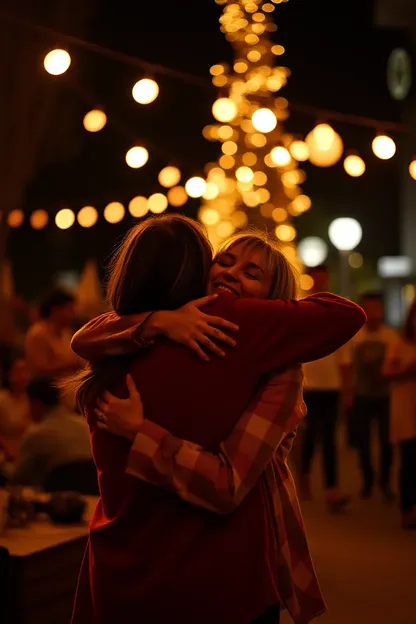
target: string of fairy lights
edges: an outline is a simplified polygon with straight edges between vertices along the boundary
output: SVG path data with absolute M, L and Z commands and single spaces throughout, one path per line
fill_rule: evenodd
M 329 123 L 319 123 L 304 137 L 285 133 L 283 124 L 289 115 L 289 102 L 278 94 L 290 77 L 290 69 L 274 62 L 285 54 L 284 46 L 273 43 L 270 35 L 278 28 L 271 18 L 278 5 L 288 0 L 214 0 L 225 8 L 220 19 L 221 29 L 236 53 L 232 68 L 220 63 L 211 67 L 212 82 L 221 92 L 211 108 L 215 123 L 204 127 L 203 134 L 207 140 L 221 142 L 221 155 L 217 163 L 208 163 L 204 177 L 194 176 L 183 182 L 179 167 L 168 164 L 159 173 L 157 183 L 167 191 L 132 198 L 127 207 L 119 202 L 111 202 L 104 208 L 103 217 L 109 223 L 119 223 L 128 212 L 133 218 L 141 218 L 149 213 L 161 214 L 170 206 L 176 209 L 184 206 L 190 198 L 202 199 L 199 218 L 206 226 L 214 245 L 259 217 L 273 222 L 276 236 L 286 247 L 286 251 L 294 258 L 296 253 L 293 242 L 297 236 L 293 219 L 311 208 L 311 199 L 303 193 L 300 185 L 306 180 L 306 174 L 298 165 L 307 161 L 318 167 L 331 167 L 342 159 L 345 172 L 355 179 L 366 172 L 366 163 L 358 153 L 346 151 L 342 137 Z M 94 206 L 84 206 L 76 214 L 70 207 L 59 210 L 54 217 L 55 225 L 64 231 L 76 223 L 85 228 L 93 227 L 101 216 Z M 153 78 L 143 77 L 132 86 L 132 97 L 141 106 L 152 104 L 160 95 L 160 86 Z M 70 70 L 72 59 L 67 49 L 53 49 L 44 57 L 44 69 L 52 76 L 59 76 Z M 396 152 L 396 144 L 392 137 L 384 133 L 377 133 L 372 142 L 373 154 L 382 161 L 392 159 Z M 126 165 L 134 169 L 145 167 L 151 156 L 145 144 L 131 145 L 125 156 Z M 105 110 L 94 108 L 84 116 L 83 125 L 86 132 L 97 133 L 104 129 L 108 121 Z M 38 209 L 31 213 L 28 220 L 32 228 L 40 230 L 48 225 L 50 217 L 46 210 Z M 19 228 L 25 220 L 24 212 L 18 208 L 7 215 L 10 228 Z M 416 180 L 416 157 L 409 165 L 410 176 Z

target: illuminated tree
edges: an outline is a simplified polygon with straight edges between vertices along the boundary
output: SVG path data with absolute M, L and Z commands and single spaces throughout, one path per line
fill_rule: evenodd
M 271 35 L 277 28 L 272 19 L 273 12 L 282 0 L 276 0 L 272 3 L 261 0 L 215 0 L 224 7 L 220 21 L 222 30 L 236 52 L 232 68 L 222 65 L 214 65 L 211 69 L 213 83 L 222 90 L 213 107 L 213 115 L 218 123 L 205 127 L 203 134 L 209 140 L 222 142 L 222 155 L 217 163 L 207 165 L 207 187 L 199 217 L 207 227 L 214 246 L 248 223 L 275 228 L 276 237 L 284 243 L 284 248 L 292 259 L 296 254 L 293 242 L 297 234 L 291 219 L 309 209 L 311 205 L 309 197 L 303 195 L 299 185 L 305 180 L 305 173 L 298 168 L 298 161 L 307 159 L 309 154 L 307 144 L 284 132 L 283 123 L 289 116 L 287 100 L 277 94 L 285 85 L 290 74 L 289 69 L 274 62 L 285 53 L 284 47 L 271 41 Z

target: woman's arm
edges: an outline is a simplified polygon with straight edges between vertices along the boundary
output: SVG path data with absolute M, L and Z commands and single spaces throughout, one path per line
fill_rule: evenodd
M 197 444 L 174 437 L 167 430 L 148 420 L 139 418 L 142 408 L 139 395 L 131 379 L 128 381 L 130 398 L 124 401 L 113 397 L 107 407 L 102 403 L 99 413 L 104 422 L 98 422 L 98 427 L 134 439 L 126 470 L 130 475 L 176 493 L 182 499 L 192 504 L 220 514 L 231 513 L 242 501 L 255 484 L 271 459 L 277 448 L 297 425 L 306 412 L 303 396 L 303 375 L 300 366 L 272 378 L 262 391 L 255 397 L 230 434 L 221 444 L 218 453 L 210 453 Z M 115 413 L 118 407 L 123 415 L 123 422 Z
M 120 316 L 114 312 L 104 314 L 92 320 L 79 330 L 73 337 L 71 345 L 74 352 L 88 361 L 92 361 L 105 357 L 133 353 L 146 346 L 151 345 L 156 338 L 163 336 L 188 347 L 196 352 L 198 356 L 205 360 L 209 359 L 200 345 L 221 357 L 226 354 L 211 340 L 213 339 L 235 347 L 235 341 L 221 330 L 234 332 L 238 330 L 237 326 L 222 318 L 205 314 L 200 309 L 216 300 L 217 295 L 211 295 L 190 303 L 175 311 L 159 311 L 152 313 L 146 312 L 136 315 Z

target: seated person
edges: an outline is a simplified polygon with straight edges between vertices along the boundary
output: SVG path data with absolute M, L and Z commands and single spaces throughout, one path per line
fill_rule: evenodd
M 71 411 L 60 403 L 60 390 L 54 386 L 52 381 L 47 379 L 39 379 L 31 381 L 27 388 L 32 419 L 34 424 L 28 431 L 22 443 L 19 456 L 14 470 L 13 481 L 19 484 L 44 487 L 50 474 L 58 467 L 65 465 L 93 461 L 90 446 L 89 429 L 84 418 Z

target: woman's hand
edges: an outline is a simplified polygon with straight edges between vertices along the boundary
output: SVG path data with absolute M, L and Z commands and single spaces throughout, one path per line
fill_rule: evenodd
M 209 358 L 202 348 L 204 348 L 221 357 L 225 357 L 225 352 L 214 343 L 213 339 L 233 347 L 236 345 L 236 341 L 221 330 L 238 331 L 238 326 L 220 317 L 207 315 L 199 309 L 216 300 L 217 295 L 210 295 L 189 303 L 175 311 L 165 311 L 157 312 L 153 315 L 161 333 L 166 337 L 191 349 L 202 359 L 209 362 Z
M 144 420 L 144 411 L 141 397 L 131 376 L 127 374 L 126 382 L 129 393 L 128 399 L 120 399 L 108 392 L 105 392 L 102 399 L 97 399 L 97 406 L 94 410 L 98 418 L 97 426 L 101 429 L 115 435 L 126 438 L 133 441 L 139 431 Z

